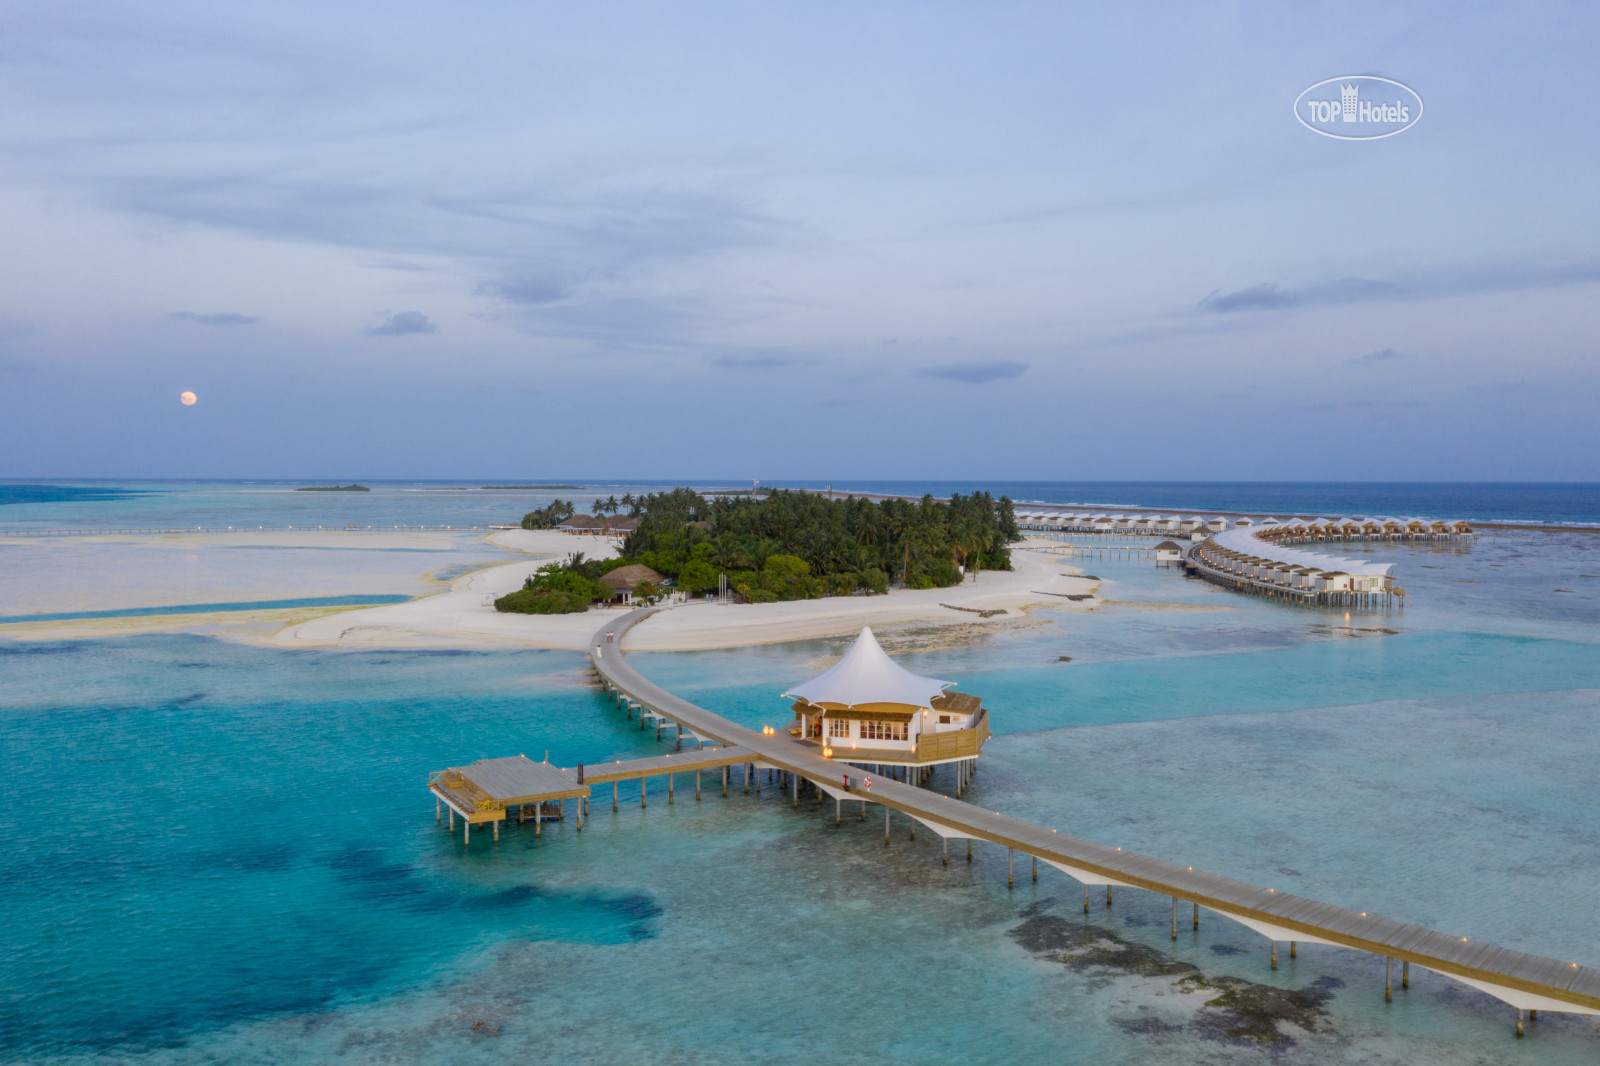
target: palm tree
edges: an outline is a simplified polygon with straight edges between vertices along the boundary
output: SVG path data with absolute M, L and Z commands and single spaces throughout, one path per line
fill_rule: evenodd
M 888 534 L 891 540 L 901 540 L 904 544 L 904 559 L 901 579 L 904 584 L 908 581 L 910 552 L 910 541 L 909 534 L 912 524 L 912 515 L 902 506 L 889 507 L 896 501 L 886 501 L 885 505 L 887 518 L 886 525 Z
M 964 555 L 966 566 L 975 582 L 982 565 L 982 553 L 987 540 L 984 530 L 980 524 L 974 521 L 968 521 L 963 523 L 959 533 L 959 545 Z

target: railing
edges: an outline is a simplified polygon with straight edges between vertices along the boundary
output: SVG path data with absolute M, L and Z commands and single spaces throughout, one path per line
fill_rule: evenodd
M 916 760 L 923 761 L 970 757 L 977 757 L 990 734 L 987 722 L 987 710 L 980 709 L 972 728 L 919 734 L 915 752 Z
M 442 771 L 429 772 L 429 785 L 447 792 L 465 804 L 471 805 L 475 810 L 482 812 L 501 809 L 504 805 L 487 795 L 456 769 L 449 769 Z

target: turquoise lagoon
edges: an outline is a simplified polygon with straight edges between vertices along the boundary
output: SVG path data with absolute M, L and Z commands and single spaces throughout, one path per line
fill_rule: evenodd
M 0 642 L 0 760 L 8 785 L 0 805 L 0 1059 L 34 1062 L 702 1062 L 744 1055 L 780 1062 L 1594 1062 L 1600 1033 L 1589 1020 L 1549 1015 L 1517 1042 L 1509 1008 L 1426 973 L 1386 1006 L 1377 960 L 1314 946 L 1273 973 L 1261 939 L 1216 917 L 1170 941 L 1165 900 L 1129 891 L 1083 915 L 1081 888 L 1050 870 L 1005 889 L 1005 854 L 984 847 L 943 867 L 932 834 L 882 844 L 882 823 L 773 796 L 656 794 L 645 812 L 630 788 L 616 814 L 600 795 L 584 832 L 509 830 L 468 850 L 434 823 L 424 775 L 448 763 L 519 752 L 572 764 L 665 750 L 590 688 L 580 655 L 548 652 L 289 652 L 179 634 L 79 642 Z M 969 800 L 1098 839 L 1468 936 L 1599 964 L 1600 661 L 1588 539 L 1525 533 L 1456 552 L 1398 548 L 1410 606 L 1385 615 L 1308 612 L 1240 598 L 1134 561 L 1084 560 L 1117 604 L 1089 614 L 1047 611 L 992 634 L 888 633 L 907 665 L 984 695 L 998 729 Z M 780 691 L 842 650 L 839 640 L 634 659 L 647 676 L 747 724 L 784 721 Z M 1180 987 L 1191 974 L 1296 1009 L 1264 1044 Z M 1092 965 L 1061 963 L 1038 936 L 1077 937 L 1088 927 L 1117 947 Z

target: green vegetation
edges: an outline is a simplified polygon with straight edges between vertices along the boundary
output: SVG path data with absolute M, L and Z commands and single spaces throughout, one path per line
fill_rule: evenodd
M 327 492 L 370 492 L 369 487 L 353 483 L 349 485 L 317 486 L 300 487 L 293 491 Z
M 570 502 L 557 499 L 547 506 L 528 513 L 521 519 L 521 528 L 532 530 L 552 528 L 576 513 L 574 505 Z
M 727 573 L 730 586 L 754 603 L 887 591 L 891 580 L 910 588 L 946 587 L 962 581 L 961 563 L 975 578 L 981 569 L 1011 569 L 1008 544 L 1019 537 L 1010 499 L 982 493 L 953 496 L 947 504 L 926 496 L 920 501 L 847 499 L 833 500 L 814 494 L 776 489 L 760 497 L 704 496 L 686 487 L 622 501 L 641 522 L 623 544 L 623 560 L 642 563 L 676 580 L 677 586 L 693 594 L 716 588 L 720 574 Z
M 560 564 L 553 562 L 541 567 L 526 580 L 522 589 L 498 598 L 494 604 L 498 611 L 510 613 L 545 614 L 584 612 L 592 602 L 609 598 L 612 590 L 597 580 L 601 574 L 622 564 L 621 560 L 592 561 L 584 559 L 582 553 L 576 553 Z
M 575 504 L 558 498 L 546 507 L 527 513 L 520 522 L 523 529 L 550 529 L 579 513 Z M 603 500 L 597 497 L 593 502 L 591 513 L 597 518 L 607 515 L 615 515 L 624 507 L 630 507 L 630 514 L 639 514 L 635 499 L 631 494 L 623 497 L 620 501 L 613 495 Z

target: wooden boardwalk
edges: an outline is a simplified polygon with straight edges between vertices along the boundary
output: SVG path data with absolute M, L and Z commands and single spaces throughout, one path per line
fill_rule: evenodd
M 498 840 L 498 823 L 514 817 L 525 821 L 523 807 L 541 808 L 535 820 L 542 816 L 542 806 L 571 799 L 578 801 L 578 829 L 594 786 L 612 784 L 614 810 L 619 797 L 619 783 L 665 776 L 671 803 L 678 773 L 694 773 L 697 799 L 704 770 L 726 770 L 735 765 L 752 763 L 755 757 L 743 748 L 715 747 L 665 755 L 566 768 L 529 760 L 523 755 L 481 760 L 462 767 L 451 767 L 430 775 L 429 786 L 437 801 L 452 812 L 451 825 L 456 814 L 463 817 L 468 835 L 472 824 L 492 823 Z M 720 778 L 725 795 L 729 778 L 725 771 Z M 645 803 L 645 786 L 640 789 L 641 804 Z
M 732 762 L 752 762 L 808 780 L 834 797 L 877 803 L 905 814 L 943 836 L 989 841 L 1056 867 L 1086 886 L 1130 886 L 1173 898 L 1173 936 L 1177 935 L 1179 901 L 1210 910 L 1234 919 L 1272 940 L 1274 965 L 1277 942 L 1320 943 L 1351 948 L 1445 974 L 1516 1006 L 1520 1034 L 1522 1009 L 1600 1014 L 1600 970 L 1569 960 L 1557 960 L 1482 943 L 1225 877 L 1073 836 L 915 786 L 876 778 L 867 789 L 856 769 L 796 742 L 784 730 L 773 736 L 748 729 L 674 695 L 640 675 L 627 662 L 619 644 L 628 630 L 655 611 L 643 608 L 609 623 L 590 641 L 589 656 L 602 682 L 610 689 L 704 737 L 715 740 Z M 699 752 L 634 762 L 658 764 L 694 756 L 715 753 Z M 601 780 L 598 766 L 590 780 Z

